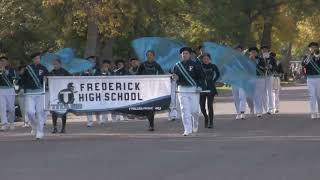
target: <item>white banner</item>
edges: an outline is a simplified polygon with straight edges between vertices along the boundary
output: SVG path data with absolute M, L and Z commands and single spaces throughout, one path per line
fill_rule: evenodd
M 170 75 L 153 75 L 149 76 L 78 76 L 48 77 L 49 91 L 49 110 L 61 113 L 68 111 L 85 112 L 117 111 L 134 114 L 142 111 L 143 110 L 156 110 L 156 111 L 168 109 L 170 102 L 171 82 Z

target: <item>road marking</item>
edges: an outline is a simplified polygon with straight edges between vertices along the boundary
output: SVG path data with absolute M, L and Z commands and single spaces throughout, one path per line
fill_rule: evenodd
M 141 139 L 158 139 L 165 140 L 170 142 L 179 141 L 196 141 L 219 142 L 224 142 L 237 141 L 241 142 L 246 141 L 320 141 L 320 136 L 294 136 L 296 135 L 288 136 L 228 136 L 220 135 L 216 133 L 201 133 L 186 137 L 183 137 L 182 134 L 174 133 L 169 134 L 157 133 L 148 134 L 144 133 L 135 133 L 137 134 L 131 133 L 74 133 L 70 134 L 57 135 L 47 134 L 43 140 L 79 140 L 83 139 L 83 140 L 104 138 L 109 137 L 113 137 L 121 139 L 131 139 L 133 138 L 138 140 Z M 29 141 L 35 138 L 29 134 L 31 133 L 17 133 L 15 134 L 5 134 L 0 137 L 0 142 L 19 141 Z

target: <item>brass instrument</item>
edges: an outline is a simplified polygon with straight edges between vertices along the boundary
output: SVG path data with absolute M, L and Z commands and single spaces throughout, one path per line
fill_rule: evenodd
M 123 68 L 119 68 L 112 71 L 114 72 L 115 73 L 122 69 Z

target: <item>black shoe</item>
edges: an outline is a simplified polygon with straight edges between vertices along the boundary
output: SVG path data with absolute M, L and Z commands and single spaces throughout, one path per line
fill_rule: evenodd
M 65 129 L 61 129 L 60 133 L 62 134 L 66 133 Z
M 208 126 L 208 129 L 213 129 L 214 126 L 211 124 Z
M 57 128 L 54 128 L 52 132 L 52 134 L 56 134 L 58 132 Z

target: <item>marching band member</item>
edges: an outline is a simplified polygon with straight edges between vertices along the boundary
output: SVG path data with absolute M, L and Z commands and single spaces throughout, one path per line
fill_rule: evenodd
M 202 61 L 202 67 L 205 74 L 206 85 L 204 90 L 208 90 L 211 92 L 204 92 L 200 94 L 200 107 L 205 120 L 205 128 L 213 128 L 213 123 L 214 113 L 213 106 L 214 96 L 217 95 L 217 91 L 215 85 L 216 81 L 219 79 L 220 75 L 219 71 L 217 66 L 211 63 L 211 58 L 210 54 L 206 53 L 204 53 L 200 58 Z M 206 104 L 207 102 L 207 106 L 209 113 L 209 117 L 206 111 Z
M 113 73 L 111 69 L 111 61 L 107 60 L 103 60 L 102 65 L 99 71 L 98 71 L 93 75 L 98 76 L 109 76 L 113 75 Z
M 18 102 L 21 113 L 22 119 L 24 123 L 23 127 L 28 127 L 30 126 L 27 113 L 26 112 L 25 103 L 25 99 L 24 90 L 19 87 L 18 92 Z M 18 78 L 19 80 L 21 73 L 22 75 L 25 70 L 25 66 L 20 66 L 18 69 Z
M 274 113 L 278 113 L 279 111 L 280 103 L 279 99 L 279 95 L 281 88 L 281 78 L 284 72 L 282 66 L 281 62 L 277 60 L 274 74 L 273 87 L 273 97 L 274 109 Z M 276 54 L 273 52 L 271 52 L 270 55 L 271 56 L 274 58 L 276 57 Z
M 305 68 L 307 77 L 307 84 L 309 92 L 310 100 L 310 104 L 311 118 L 314 119 L 320 118 L 319 109 L 320 101 L 320 57 L 319 44 L 315 42 L 312 42 L 308 45 L 309 49 L 309 55 L 305 56 L 302 62 L 302 66 Z
M 32 128 L 31 134 L 36 135 L 36 139 L 42 139 L 44 135 L 44 126 L 46 118 L 45 116 L 46 114 L 44 108 L 44 91 L 43 86 L 44 80 L 43 82 L 44 77 L 48 75 L 48 70 L 44 66 L 40 64 L 40 57 L 41 53 L 36 53 L 30 56 L 33 61 L 33 64 L 27 65 L 24 72 L 21 76 L 19 83 L 25 91 L 25 105 L 26 111 L 28 115 L 29 121 Z
M 15 113 L 15 93 L 13 81 L 17 78 L 15 70 L 6 66 L 6 61 L 7 63 L 8 58 L 4 56 L 3 56 L 1 57 L 0 58 L 0 117 L 2 126 L 0 130 L 5 131 L 9 129 L 12 130 L 14 129 Z
M 61 60 L 59 59 L 55 59 L 52 63 L 54 67 L 54 68 L 49 74 L 49 76 L 70 76 L 71 74 L 63 68 L 61 66 Z M 55 112 L 52 112 L 53 132 L 52 130 L 53 135 L 54 134 L 58 132 L 57 125 L 57 121 L 59 114 Z M 64 133 L 66 132 L 65 130 L 67 118 L 67 113 L 65 113 L 61 115 L 62 123 L 62 127 L 60 133 Z
M 129 59 L 129 66 L 130 66 L 128 71 L 129 75 L 136 75 L 138 74 L 138 70 L 140 65 L 140 62 L 138 58 L 137 57 L 133 57 Z M 127 115 L 128 120 L 134 120 L 136 117 L 137 119 L 139 118 L 134 115 L 130 114 Z M 144 117 L 139 117 L 142 118 Z
M 92 62 L 92 63 L 96 65 L 93 67 L 93 68 L 82 73 L 83 76 L 91 76 L 95 74 L 96 73 L 98 73 L 99 69 L 98 57 L 94 56 L 90 56 L 86 58 L 87 60 Z
M 95 56 L 90 56 L 86 58 L 88 60 L 94 63 L 95 64 L 95 68 L 94 66 L 93 68 L 82 73 L 80 74 L 83 76 L 93 76 L 98 73 L 99 73 L 100 69 L 99 71 L 97 60 L 97 57 Z M 99 125 L 104 125 L 103 121 L 100 119 L 100 115 L 96 113 L 94 113 L 90 112 L 92 113 L 87 113 L 87 127 L 89 128 L 93 126 L 93 118 L 94 114 L 96 117 L 96 121 L 99 122 Z
M 138 75 L 157 75 L 164 74 L 164 72 L 160 65 L 156 62 L 155 61 L 155 52 L 152 50 L 148 50 L 146 54 L 147 60 L 140 65 L 138 71 Z M 147 110 L 144 112 L 149 122 L 149 131 L 154 131 L 154 121 L 155 111 L 153 110 Z
M 276 61 L 275 60 L 270 54 L 269 46 L 264 45 L 264 46 L 261 47 L 261 57 L 265 62 L 266 63 L 265 80 L 266 85 L 265 91 L 266 91 L 264 95 L 263 96 L 263 106 L 266 108 L 264 108 L 267 112 L 267 114 L 272 114 L 273 111 L 274 113 L 273 93 L 273 78 L 274 70 L 276 65 Z
M 129 74 L 132 75 L 136 75 L 138 74 L 138 70 L 140 65 L 140 63 L 139 59 L 134 57 L 135 58 L 132 58 L 129 60 L 130 62 Z
M 252 47 L 250 48 L 249 49 L 249 58 L 255 62 L 257 64 L 256 69 L 256 77 L 255 82 L 256 86 L 254 98 L 254 107 L 257 117 L 262 117 L 263 111 L 263 96 L 266 88 L 265 73 L 266 69 L 266 65 L 265 61 L 258 56 L 259 51 L 257 47 Z
M 111 69 L 111 61 L 110 61 L 106 59 L 107 60 L 103 60 L 100 70 L 96 72 L 95 76 L 111 76 L 113 75 L 113 71 Z M 108 118 L 108 113 L 106 112 L 100 112 L 102 113 L 97 113 L 96 115 L 100 121 L 99 120 L 100 125 L 105 124 L 107 122 Z M 110 113 L 110 121 L 112 121 L 112 116 Z M 94 122 L 90 122 L 91 124 Z
M 125 61 L 121 59 L 120 59 L 116 61 L 115 66 L 116 64 L 116 68 L 113 72 L 113 75 L 118 76 L 129 75 L 129 72 L 126 70 L 125 65 Z
M 117 76 L 121 76 L 130 75 L 128 71 L 126 70 L 125 65 L 125 61 L 122 59 L 120 59 L 116 61 L 115 64 L 116 67 L 115 68 L 113 71 L 113 75 Z M 118 113 L 117 115 L 116 113 L 115 120 L 118 121 L 123 121 L 127 119 L 127 117 L 126 117 L 120 113 Z
M 140 64 L 141 64 L 139 59 L 136 57 L 132 57 L 134 58 L 129 59 L 130 64 L 129 73 L 131 75 L 137 75 L 138 73 L 139 68 Z M 137 119 L 144 119 L 144 117 L 142 116 L 137 116 L 129 114 L 128 113 L 127 118 L 132 120 L 136 118 Z
M 177 80 L 178 88 L 179 93 L 178 94 L 182 115 L 182 119 L 184 128 L 184 132 L 183 135 L 186 136 L 190 135 L 190 134 L 198 132 L 199 107 L 199 103 L 200 87 L 204 87 L 204 82 L 205 76 L 204 76 L 202 68 L 199 63 L 195 62 L 191 58 L 192 49 L 188 47 L 180 48 L 181 59 L 183 60 L 175 64 L 173 79 Z
M 236 111 L 237 113 L 236 120 L 242 119 L 243 120 L 245 119 L 246 103 L 246 95 L 243 89 L 239 87 L 233 86 L 232 87 L 232 92 L 234 100 Z M 243 48 L 240 44 L 234 47 L 235 50 L 240 52 L 241 53 L 243 52 Z

